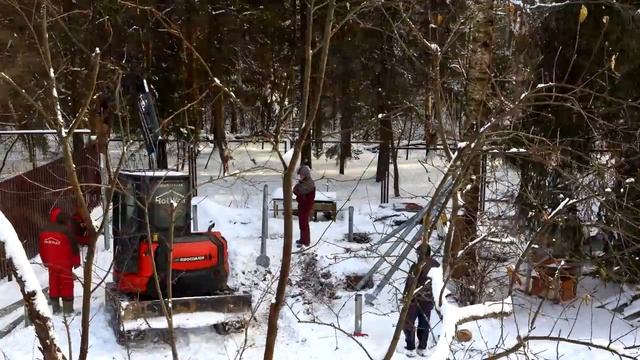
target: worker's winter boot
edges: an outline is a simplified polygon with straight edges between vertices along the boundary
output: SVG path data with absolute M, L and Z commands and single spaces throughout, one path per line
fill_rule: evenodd
M 410 350 L 405 348 L 405 355 L 410 358 L 416 357 L 416 353 L 414 349 Z
M 74 314 L 74 307 L 73 302 L 74 302 L 73 298 L 63 298 L 62 304 L 64 317 L 65 316 L 70 316 Z
M 61 313 L 61 309 L 60 298 L 56 297 L 52 297 L 51 299 L 50 297 L 50 303 L 52 307 L 52 311 L 53 315 L 57 315 Z

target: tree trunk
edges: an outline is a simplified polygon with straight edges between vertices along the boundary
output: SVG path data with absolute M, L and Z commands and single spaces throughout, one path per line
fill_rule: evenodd
M 393 146 L 394 142 L 392 137 L 391 142 L 392 146 L 391 151 L 393 157 L 394 185 L 394 196 L 399 198 L 400 194 L 400 187 L 399 185 L 400 181 L 399 177 L 398 158 L 398 149 L 397 149 L 400 145 L 405 132 L 408 120 L 405 119 L 403 123 L 402 130 L 401 130 L 397 140 L 397 146 Z M 393 131 L 392 134 L 393 137 Z M 410 139 L 410 134 L 409 137 Z
M 293 237 L 292 230 L 293 226 L 292 207 L 292 179 L 295 167 L 290 165 L 286 168 L 283 178 L 284 218 L 284 239 L 281 266 L 275 298 L 270 307 L 269 312 L 267 336 L 265 345 L 264 360 L 270 360 L 274 358 L 276 341 L 278 332 L 278 319 L 285 302 L 285 294 L 290 273 Z M 333 17 L 335 6 L 335 0 L 329 0 L 327 6 L 326 20 L 324 25 L 322 41 L 322 47 L 319 64 L 319 75 L 318 88 L 315 94 L 321 94 L 323 86 L 330 41 L 330 36 L 333 24 Z M 302 129 L 299 137 L 293 146 L 294 150 L 290 164 L 295 164 L 299 157 L 303 143 L 307 137 L 315 119 L 320 99 L 316 95 L 308 117 L 306 117 L 307 112 L 303 110 Z M 303 79 L 302 109 L 306 109 L 309 102 L 310 70 L 312 41 L 310 31 L 305 38 L 304 50 L 306 70 Z M 312 28 L 312 11 L 307 11 L 308 27 Z
M 493 34 L 493 0 L 484 0 L 475 4 L 473 9 L 476 13 L 473 21 L 470 47 L 471 49 L 466 93 L 467 103 L 464 127 L 464 138 L 468 141 L 475 141 L 480 129 L 489 114 L 487 98 L 491 73 L 491 69 Z M 472 154 L 473 158 L 468 160 L 472 162 L 466 177 L 461 186 L 462 192 L 461 198 L 462 202 L 458 208 L 454 210 L 453 225 L 455 229 L 454 236 L 452 240 L 452 254 L 456 254 L 467 246 L 477 235 L 477 220 L 479 208 L 479 186 L 481 174 L 480 154 Z M 463 257 L 457 259 L 452 267 L 452 278 L 459 280 L 461 284 L 460 300 L 464 303 L 476 303 L 480 301 L 478 293 L 474 288 L 478 280 L 475 278 L 477 261 L 474 251 L 467 251 Z
M 231 134 L 237 134 L 238 132 L 238 113 L 237 109 L 238 105 L 232 103 L 231 108 L 230 130 Z
M 313 24 L 308 24 L 309 20 L 305 15 L 309 10 L 310 12 L 313 5 L 310 6 L 307 1 L 300 1 L 299 5 L 300 11 L 300 32 L 299 41 L 300 47 L 304 49 L 305 39 L 309 36 L 313 36 Z M 312 74 L 313 60 L 307 63 L 305 54 L 300 58 L 301 63 L 300 70 L 301 74 L 300 77 L 301 81 L 300 83 L 301 95 L 304 91 L 304 83 L 305 75 L 308 69 L 310 74 L 309 83 L 310 96 L 314 96 L 313 91 L 315 81 Z M 306 165 L 312 168 L 312 149 L 311 142 L 307 140 L 302 144 L 300 165 Z M 305 114 L 309 112 L 308 104 L 301 107 L 301 111 Z M 301 128 L 305 124 L 301 122 L 298 127 Z M 306 115 L 302 115 L 301 119 L 306 119 Z M 313 128 L 311 130 L 313 133 Z
M 79 111 L 81 106 L 81 102 L 84 97 L 82 94 L 83 89 L 80 83 L 82 76 L 80 69 L 81 60 L 81 56 L 77 47 L 72 45 L 73 43 L 71 39 L 67 39 L 62 45 L 69 58 L 69 64 L 72 70 L 69 73 L 69 77 L 66 83 L 66 89 L 70 93 L 69 97 L 70 113 L 76 115 Z M 82 36 L 83 32 L 77 30 L 75 14 L 71 14 L 65 17 L 65 24 L 74 37 L 79 40 L 77 37 Z M 84 135 L 74 133 L 72 136 L 73 152 L 81 152 L 84 147 Z M 73 10 L 81 10 L 84 4 L 70 0 L 65 0 L 62 9 L 65 14 L 69 14 Z M 80 127 L 84 127 L 84 123 Z
M 388 115 L 388 93 L 391 89 L 389 80 L 390 72 L 388 60 L 390 59 L 390 51 L 388 41 L 389 36 L 383 35 L 383 39 L 381 47 L 381 70 L 377 77 L 378 89 L 376 98 L 377 106 L 377 116 L 379 120 L 378 137 L 381 142 L 379 147 L 376 177 L 376 182 L 381 182 L 389 171 L 390 166 L 390 150 L 393 136 L 392 129 L 392 123 L 391 119 Z
M 351 86 L 352 72 L 351 63 L 347 51 L 348 47 L 342 46 L 339 59 L 344 68 L 340 75 L 339 91 L 340 95 L 339 101 L 337 97 L 337 92 L 334 91 L 334 109 L 339 103 L 340 111 L 340 140 L 339 163 L 339 173 L 344 174 L 347 159 L 351 158 L 352 154 L 352 149 L 351 142 L 354 112 Z M 344 36 L 339 40 L 345 41 Z
M 18 273 L 12 263 L 9 261 L 9 269 L 15 278 L 23 297 L 25 305 L 27 309 L 27 313 L 29 320 L 34 326 L 36 335 L 40 344 L 40 351 L 42 352 L 44 360 L 67 360 L 53 337 L 53 324 L 51 319 L 40 312 L 36 306 L 36 291 L 27 291 L 25 288 L 25 283 L 21 274 Z
M 346 160 L 352 156 L 351 151 L 352 146 L 351 145 L 353 109 L 348 88 L 350 85 L 348 83 L 343 88 L 343 96 L 340 102 L 342 110 L 341 109 L 340 126 L 340 137 L 341 141 L 340 145 L 339 160 L 340 174 L 343 174 L 346 166 Z
M 397 162 L 398 160 L 398 149 L 394 147 L 392 150 L 393 155 L 393 159 L 394 185 L 393 183 L 394 191 L 394 196 L 399 198 L 400 194 L 400 190 L 399 181 L 400 183 L 399 175 L 399 171 Z
M 185 39 L 183 45 L 185 73 L 184 82 L 185 80 L 185 89 L 190 89 L 186 98 L 185 105 L 196 101 L 199 97 L 199 93 L 195 79 L 195 63 L 194 54 L 186 43 L 190 44 L 194 44 L 194 14 L 198 14 L 196 6 L 192 0 L 186 0 L 184 3 L 184 35 Z M 193 127 L 193 134 L 190 130 L 191 139 L 188 139 L 190 143 L 195 144 L 200 138 L 200 133 L 203 126 L 203 114 L 199 110 L 200 106 L 194 105 L 185 112 L 188 122 L 187 130 Z
M 314 136 L 315 157 L 318 158 L 321 156 L 323 148 L 323 128 L 326 118 L 325 114 L 322 108 L 318 112 L 314 125 L 313 138 Z
M 220 156 L 223 175 L 229 174 L 229 162 L 231 158 L 229 151 L 227 147 L 227 142 L 225 132 L 224 107 L 224 94 L 223 90 L 220 86 L 216 86 L 215 97 L 213 101 L 214 136 L 214 140 Z

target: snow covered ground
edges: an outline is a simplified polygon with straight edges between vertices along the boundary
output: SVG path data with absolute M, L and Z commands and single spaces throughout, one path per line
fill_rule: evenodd
M 412 215 L 405 214 L 382 221 L 373 221 L 381 216 L 398 214 L 389 207 L 379 207 L 380 187 L 374 180 L 377 154 L 365 151 L 357 159 L 349 162 L 346 175 L 338 175 L 335 160 L 315 159 L 313 173 L 318 189 L 335 192 L 340 213 L 336 221 L 319 221 L 311 224 L 312 242 L 318 245 L 293 257 L 291 284 L 287 294 L 287 304 L 281 314 L 275 359 L 382 359 L 393 333 L 399 310 L 398 301 L 406 274 L 402 271 L 396 273 L 390 286 L 384 289 L 373 306 L 364 306 L 363 331 L 369 336 L 353 338 L 334 328 L 340 328 L 350 335 L 354 328 L 354 293 L 344 290 L 341 284 L 345 275 L 368 270 L 377 259 L 364 245 L 347 243 L 343 238 L 347 231 L 346 210 L 348 206 L 355 206 L 355 232 L 369 232 L 375 241 L 383 233 L 390 231 L 393 221 Z M 198 205 L 198 226 L 203 230 L 211 220 L 228 240 L 232 272 L 229 285 L 253 292 L 254 304 L 257 308 L 256 319 L 245 334 L 219 336 L 209 328 L 178 330 L 177 345 L 182 359 L 261 359 L 264 349 L 267 316 L 281 256 L 283 220 L 270 213 L 267 252 L 271 259 L 271 268 L 264 269 L 254 264 L 260 250 L 262 187 L 267 184 L 271 193 L 281 186 L 281 166 L 276 154 L 258 144 L 234 148 L 231 170 L 236 175 L 218 179 L 219 163 L 215 153 L 207 169 L 203 169 L 211 148 L 205 149 L 199 158 L 199 180 L 203 183 L 193 203 Z M 569 304 L 543 303 L 530 333 L 527 327 L 541 300 L 516 294 L 513 300 L 515 312 L 507 318 L 483 320 L 462 325 L 473 333 L 472 343 L 453 343 L 455 359 L 480 359 L 502 351 L 516 343 L 518 335 L 546 335 L 608 344 L 610 339 L 617 345 L 634 346 L 639 342 L 637 329 L 607 310 L 597 308 L 598 300 L 620 293 L 620 286 L 610 284 L 606 286 L 594 279 L 585 279 L 580 284 L 578 298 Z M 122 359 L 171 358 L 170 349 L 166 344 L 150 342 L 127 349 L 116 344 L 104 310 L 104 288 L 99 288 L 92 296 L 92 329 L 90 337 L 90 359 Z M 400 159 L 401 198 L 391 198 L 393 202 L 407 201 L 426 204 L 444 166 L 442 158 L 432 153 L 422 166 L 417 160 L 424 160 L 424 152 L 412 152 L 409 160 Z M 530 358 L 549 359 L 614 359 L 618 357 L 608 352 L 574 344 L 535 340 L 526 348 Z M 33 329 L 21 327 L 0 341 L 0 351 L 8 359 L 40 359 Z M 111 253 L 105 250 L 101 238 L 93 281 L 96 285 L 106 274 L 111 261 Z M 0 307 L 19 299 L 17 284 L 0 281 Z M 78 355 L 79 339 L 79 317 L 73 319 L 70 329 L 73 353 Z M 66 333 L 61 318 L 54 318 L 54 326 L 62 349 L 68 349 Z M 431 317 L 434 336 L 430 336 L 429 347 L 433 347 L 443 327 L 435 310 Z M 46 271 L 36 264 L 35 269 L 41 284 L 46 285 Z M 377 284 L 390 265 L 384 265 L 375 279 Z M 80 303 L 80 288 L 76 282 L 76 303 Z M 527 358 L 521 352 L 510 359 Z M 98 219 L 102 213 L 98 208 L 93 215 Z M 399 352 L 393 358 L 404 359 L 405 355 Z M 397 349 L 404 348 L 402 338 Z M 404 263 L 403 270 L 407 270 L 410 264 Z M 83 277 L 79 268 L 75 275 Z M 389 244 L 380 247 L 383 252 Z M 39 264 L 36 257 L 31 263 Z M 297 225 L 293 236 L 297 238 Z

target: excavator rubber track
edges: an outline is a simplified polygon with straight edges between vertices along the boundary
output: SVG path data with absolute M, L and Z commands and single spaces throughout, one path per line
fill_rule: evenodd
M 223 335 L 233 332 L 241 331 L 251 316 L 251 294 L 246 292 L 235 292 L 233 288 L 215 295 L 177 298 L 173 298 L 171 303 L 175 328 L 189 328 L 210 326 L 219 334 Z M 166 337 L 167 331 L 167 325 L 160 300 L 142 300 L 134 299 L 118 291 L 115 283 L 108 283 L 105 291 L 107 311 L 110 317 L 109 321 L 117 340 L 120 345 L 125 345 Z M 198 321 L 192 326 L 185 326 L 174 321 L 185 314 L 196 314 Z

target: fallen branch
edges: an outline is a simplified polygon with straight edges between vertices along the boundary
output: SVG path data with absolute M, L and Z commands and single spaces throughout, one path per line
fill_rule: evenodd
M 513 354 L 522 347 L 529 341 L 552 341 L 563 342 L 608 351 L 621 358 L 632 359 L 637 359 L 638 355 L 630 355 L 623 351 L 627 348 L 617 348 L 610 346 L 613 344 L 602 345 L 595 343 L 592 341 L 587 341 L 551 336 L 526 336 L 524 337 L 518 337 L 518 342 L 510 348 L 500 353 L 488 356 L 485 360 L 496 360 Z

